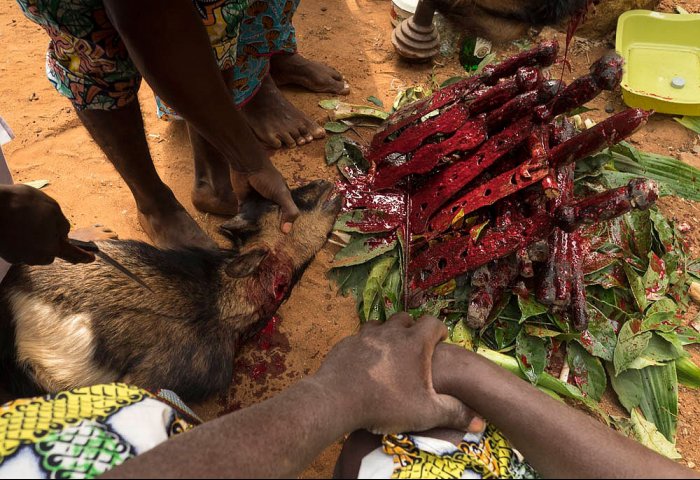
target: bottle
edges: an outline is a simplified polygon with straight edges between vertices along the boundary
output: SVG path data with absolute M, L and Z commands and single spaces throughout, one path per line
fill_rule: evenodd
M 485 57 L 491 53 L 492 49 L 492 43 L 489 41 L 480 37 L 472 36 L 465 36 L 460 51 L 460 62 L 466 71 L 472 72 L 476 71 L 478 67 Z

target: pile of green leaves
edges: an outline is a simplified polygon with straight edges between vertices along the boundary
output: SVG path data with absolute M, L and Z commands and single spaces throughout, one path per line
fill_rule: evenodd
M 478 352 L 533 383 L 557 399 L 563 397 L 580 402 L 625 433 L 668 456 L 678 458 L 674 447 L 677 427 L 679 381 L 694 388 L 700 387 L 700 368 L 693 364 L 683 347 L 700 342 L 700 333 L 683 321 L 689 306 L 688 287 L 691 279 L 700 280 L 700 261 L 690 259 L 679 230 L 656 208 L 643 212 L 635 211 L 608 223 L 597 225 L 584 233 L 592 243 L 586 276 L 590 325 L 586 332 L 579 333 L 530 295 L 508 294 L 494 310 L 488 324 L 479 331 L 470 330 L 463 321 L 467 312 L 470 284 L 467 276 L 454 279 L 423 298 L 409 298 L 408 305 L 403 305 L 404 255 L 406 250 L 399 232 L 364 233 L 354 228 L 352 220 L 362 215 L 361 211 L 346 212 L 337 220 L 336 229 L 348 244 L 337 254 L 332 274 L 344 293 L 356 297 L 360 320 L 384 320 L 397 311 L 407 309 L 416 315 L 431 314 L 441 317 L 450 329 L 450 340 Z M 576 191 L 582 195 L 627 184 L 630 178 L 643 176 L 658 181 L 662 194 L 700 201 L 699 171 L 673 158 L 644 153 L 625 142 L 577 164 Z M 337 163 L 342 173 L 362 174 L 369 167 L 356 143 L 339 136 L 329 138 L 327 158 L 329 164 Z M 610 418 L 597 406 L 607 389 L 612 389 L 630 418 Z M 377 239 L 393 234 L 396 239 L 377 248 Z M 569 371 L 568 378 L 559 379 L 564 364 Z

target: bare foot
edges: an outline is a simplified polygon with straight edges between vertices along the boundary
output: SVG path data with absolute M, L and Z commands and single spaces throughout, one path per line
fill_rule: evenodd
M 235 216 L 238 212 L 238 200 L 230 185 L 224 191 L 217 191 L 215 186 L 205 181 L 198 181 L 195 185 L 192 191 L 192 204 L 200 211 L 216 215 L 229 216 Z
M 329 93 L 341 95 L 347 95 L 350 91 L 349 85 L 342 75 L 334 69 L 321 63 L 307 59 L 299 54 L 279 54 L 271 57 L 271 73 L 276 83 L 280 86 L 290 84 L 297 85 L 317 93 Z
M 270 147 L 279 148 L 283 145 L 290 147 L 298 145 L 303 145 L 317 139 L 325 137 L 325 130 L 290 103 L 283 95 L 270 76 L 267 76 L 258 92 L 242 109 L 248 123 L 258 138 Z
M 117 233 L 108 228 L 101 225 L 94 225 L 90 227 L 73 230 L 69 233 L 69 238 L 75 240 L 86 242 L 91 242 L 117 239 L 118 237 Z
M 213 249 L 217 247 L 213 240 L 203 231 L 195 221 L 182 207 L 178 207 L 152 214 L 148 214 L 138 211 L 138 218 L 141 226 L 158 248 L 174 250 L 188 248 L 198 248 Z

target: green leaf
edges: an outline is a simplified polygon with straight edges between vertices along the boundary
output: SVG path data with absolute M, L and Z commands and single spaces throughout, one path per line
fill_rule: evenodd
M 654 366 L 639 370 L 629 370 L 616 376 L 611 375 L 611 383 L 622 405 L 631 413 L 635 408 L 640 407 L 647 420 L 652 421 L 658 429 L 669 441 L 674 442 L 677 425 L 678 407 L 678 385 L 675 362 L 671 362 L 662 366 Z
M 627 262 L 623 262 L 623 267 L 630 286 L 630 288 L 640 312 L 644 312 L 648 306 L 648 302 L 643 280 L 632 268 Z
M 685 127 L 691 130 L 696 133 L 700 134 L 700 117 L 685 116 L 681 118 L 675 118 L 676 121 Z
M 334 268 L 340 268 L 355 265 L 363 264 L 392 250 L 396 247 L 397 241 L 395 237 L 358 236 L 351 241 L 348 245 L 337 253 L 334 259 Z
M 478 65 L 475 72 L 478 74 L 482 72 L 485 67 L 493 63 L 494 63 L 498 56 L 494 53 L 488 53 L 490 54 L 486 55 Z
M 339 122 L 326 122 L 324 126 L 324 129 L 329 132 L 334 133 L 343 133 L 350 129 L 351 128 L 347 125 Z
M 640 327 L 639 322 L 634 320 L 628 322 L 622 326 L 618 338 L 618 342 L 615 349 L 613 362 L 615 369 L 615 374 L 618 375 L 628 369 L 634 360 L 640 357 L 651 341 L 652 336 L 652 332 L 637 333 Z M 633 325 L 637 326 L 633 331 Z
M 355 118 L 369 118 L 383 121 L 387 119 L 389 115 L 387 112 L 372 107 L 361 105 L 355 105 L 342 102 L 339 102 L 333 111 L 333 118 L 336 120 L 341 120 Z
M 369 275 L 363 294 L 363 305 L 365 318 L 370 318 L 370 312 L 375 302 L 378 298 L 383 302 L 383 295 L 382 288 L 391 269 L 397 261 L 397 256 L 387 256 L 374 263 Z
M 584 106 L 581 106 L 567 113 L 567 116 L 570 117 L 577 115 L 579 115 L 593 111 L 597 111 L 598 109 L 588 107 Z
M 473 334 L 470 328 L 466 326 L 463 320 L 458 321 L 453 330 L 452 334 L 450 338 L 451 343 L 459 345 L 470 351 L 474 351 L 474 341 Z
M 688 357 L 684 357 L 676 360 L 676 365 L 678 380 L 679 382 L 687 387 L 696 389 L 700 388 L 700 368 Z
M 641 354 L 629 364 L 628 369 L 642 369 L 651 366 L 658 366 L 670 361 L 674 361 L 684 355 L 681 344 L 674 346 L 671 342 L 664 340 L 659 334 L 653 334 L 647 346 Z
M 494 337 L 497 347 L 502 350 L 512 345 L 515 341 L 521 329 L 521 327 L 518 321 L 510 321 L 499 318 L 494 323 Z
M 546 363 L 546 351 L 545 342 L 541 339 L 527 335 L 524 331 L 521 331 L 516 340 L 516 358 L 520 368 L 530 382 L 536 384 L 544 371 Z
M 327 165 L 333 165 L 342 157 L 345 152 L 345 147 L 343 139 L 340 135 L 332 135 L 326 143 L 325 148 L 325 153 Z
M 460 76 L 456 76 L 448 79 L 444 81 L 440 84 L 440 88 L 444 88 L 459 82 L 463 80 L 466 77 Z
M 529 324 L 529 323 L 524 325 L 525 331 L 528 335 L 540 338 L 554 338 L 562 336 L 562 332 L 554 331 L 538 325 Z
M 642 177 L 657 181 L 660 185 L 662 194 L 674 194 L 689 200 L 700 201 L 700 189 L 698 185 L 700 178 L 700 170 L 691 166 L 672 157 L 642 152 L 624 141 L 606 151 L 611 161 L 608 168 L 603 174 L 610 187 L 619 187 L 627 184 L 630 179 Z
M 366 100 L 376 105 L 381 108 L 385 107 L 384 106 L 383 102 L 377 97 L 375 96 L 369 96 Z
M 582 332 L 577 342 L 581 344 L 585 350 L 594 356 L 607 361 L 612 361 L 614 357 L 614 353 L 617 342 L 617 336 L 613 327 L 605 316 L 595 307 L 589 303 L 589 323 L 588 330 Z
M 520 323 L 524 322 L 528 319 L 533 317 L 547 313 L 548 309 L 545 305 L 543 305 L 536 300 L 533 295 L 524 296 L 518 295 L 517 298 L 520 311 L 521 312 Z
M 340 104 L 340 100 L 338 99 L 328 99 L 324 100 L 321 100 L 318 105 L 322 108 L 326 110 L 335 110 L 338 106 Z
M 673 460 L 678 460 L 682 458 L 676 449 L 673 443 L 669 442 L 658 430 L 654 424 L 648 421 L 635 409 L 632 411 L 630 419 L 622 418 L 614 418 L 615 426 L 626 436 L 640 443 L 650 449 Z

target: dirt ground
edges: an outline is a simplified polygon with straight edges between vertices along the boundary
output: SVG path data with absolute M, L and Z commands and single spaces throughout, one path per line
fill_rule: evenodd
M 67 100 L 57 95 L 44 76 L 44 56 L 48 39 L 42 30 L 25 19 L 13 0 L 0 0 L 0 113 L 16 132 L 16 139 L 5 148 L 16 182 L 49 179 L 46 192 L 57 199 L 76 228 L 98 223 L 110 226 L 123 238 L 147 239 L 136 220 L 135 205 L 127 188 L 82 127 Z M 252 342 L 241 357 L 236 381 L 228 395 L 196 408 L 206 419 L 262 401 L 316 369 L 332 345 L 359 327 L 353 299 L 340 297 L 326 276 L 334 253 L 328 246 L 317 258 L 280 312 L 281 326 L 270 342 Z M 389 2 L 385 0 L 304 0 L 295 19 L 302 54 L 330 64 L 343 72 L 353 87 L 349 100 L 361 104 L 372 94 L 390 105 L 399 87 L 428 82 L 432 77 L 439 82 L 461 73 L 455 58 L 440 59 L 433 65 L 407 65 L 399 62 L 390 43 Z M 198 213 L 191 205 L 192 164 L 187 136 L 182 124 L 161 122 L 156 117 L 152 91 L 144 84 L 140 94 L 151 151 L 160 174 L 197 220 L 221 242 L 216 230 L 223 219 Z M 700 157 L 697 153 L 698 138 L 668 117 L 656 115 L 644 130 L 631 140 L 640 149 L 672 155 L 700 168 Z M 302 148 L 278 151 L 273 160 L 294 186 L 316 178 L 334 179 L 337 173 L 323 161 L 323 141 Z M 700 419 L 700 394 L 681 388 L 678 447 L 691 467 L 700 464 Z M 700 204 L 665 198 L 661 206 L 673 218 L 690 224 L 689 242 L 696 257 L 700 255 Z M 572 52 L 573 73 L 564 72 L 565 81 L 585 72 L 588 65 L 610 46 L 603 43 L 576 40 Z M 325 114 L 316 103 L 327 96 L 287 90 L 290 99 L 303 110 L 323 123 Z M 302 476 L 310 478 L 330 476 L 340 444 L 328 448 Z M 618 111 L 623 107 L 618 95 L 605 93 L 592 104 L 597 110 L 587 115 L 594 119 L 604 118 L 607 103 Z M 697 0 L 675 2 L 692 12 L 700 12 Z M 541 36 L 564 38 L 557 31 L 547 29 Z M 670 9 L 674 2 L 665 0 L 661 8 Z M 368 140 L 372 134 L 365 129 L 363 139 Z M 269 348 L 260 348 L 260 343 L 270 343 Z

